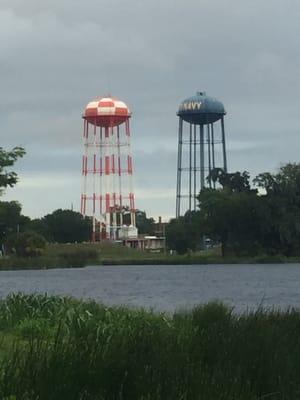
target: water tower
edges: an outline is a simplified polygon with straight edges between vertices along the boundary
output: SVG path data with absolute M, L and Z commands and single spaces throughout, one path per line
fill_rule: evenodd
M 224 117 L 226 113 L 223 104 L 215 98 L 207 96 L 205 92 L 197 92 L 197 94 L 183 101 L 180 105 L 177 114 L 179 118 L 178 149 L 177 174 L 176 207 L 176 218 L 181 215 L 182 209 L 191 211 L 197 209 L 196 197 L 204 187 L 215 187 L 215 183 L 206 179 L 212 169 L 220 167 L 227 171 L 227 166 L 225 136 Z M 219 120 L 220 124 L 216 124 Z
M 84 150 L 82 165 L 83 184 L 81 198 L 81 214 L 93 217 L 93 229 L 92 240 L 110 239 L 115 240 L 123 236 L 130 237 L 137 237 L 137 231 L 135 225 L 135 199 L 132 182 L 133 170 L 130 141 L 130 126 L 129 121 L 132 113 L 124 102 L 110 97 L 104 97 L 88 103 L 83 114 L 84 126 L 83 130 Z

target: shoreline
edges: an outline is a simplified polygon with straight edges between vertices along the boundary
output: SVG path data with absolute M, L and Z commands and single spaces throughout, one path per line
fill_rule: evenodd
M 89 266 L 128 266 L 132 265 L 149 266 L 196 265 L 229 265 L 282 264 L 295 264 L 300 263 L 300 257 L 286 257 L 281 255 L 273 256 L 267 256 L 263 255 L 254 257 L 224 257 L 184 256 L 176 256 L 148 258 L 107 258 L 91 260 L 85 260 L 79 263 L 74 262 L 71 260 L 60 258 L 40 257 L 36 258 L 10 258 L 0 259 L 0 271 L 40 270 L 57 269 L 74 269 L 83 268 Z
M 139 265 L 143 266 L 156 265 L 190 265 L 251 264 L 283 264 L 300 263 L 300 256 L 287 257 L 281 254 L 272 255 L 262 254 L 254 256 L 228 254 L 225 258 L 221 256 L 220 248 L 209 249 L 183 255 L 163 253 L 151 253 L 139 251 L 116 244 L 108 243 L 72 243 L 60 244 L 48 244 L 43 255 L 36 257 L 17 257 L 16 255 L 4 256 L 0 258 L 0 271 L 21 270 L 34 270 L 55 269 L 80 268 L 91 265 L 96 266 Z

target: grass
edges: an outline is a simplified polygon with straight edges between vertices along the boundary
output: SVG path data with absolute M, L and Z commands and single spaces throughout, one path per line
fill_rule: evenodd
M 171 316 L 143 310 L 136 310 L 119 307 L 110 308 L 91 302 L 81 302 L 70 298 L 15 294 L 0 302 L 0 399 L 65 400 L 74 399 L 99 400 L 167 400 L 171 399 L 188 400 L 260 400 L 267 399 L 297 400 L 300 394 L 300 312 L 292 309 L 284 312 L 259 309 L 255 312 L 238 315 L 222 304 L 215 302 L 200 306 L 190 311 L 180 311 Z
M 246 257 L 230 256 L 222 258 L 220 253 L 220 249 L 216 248 L 183 255 L 171 255 L 167 253 L 151 253 L 125 247 L 120 244 L 115 244 L 107 242 L 101 243 L 55 244 L 50 244 L 49 243 L 42 257 L 22 258 L 13 256 L 0 258 L 0 270 L 21 269 L 35 269 L 54 268 L 83 267 L 87 265 L 175 265 L 198 264 L 245 264 L 268 263 L 283 263 L 300 262 L 300 257 L 288 258 L 282 255 L 271 256 L 265 255 Z

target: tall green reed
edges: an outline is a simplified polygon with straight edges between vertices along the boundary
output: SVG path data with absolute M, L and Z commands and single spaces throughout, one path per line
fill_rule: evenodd
M 190 311 L 180 311 L 171 316 L 143 310 L 134 310 L 123 307 L 107 307 L 91 302 L 83 302 L 68 298 L 15 294 L 0 302 L 0 334 L 11 339 L 1 341 L 0 378 L 0 398 L 58 400 L 78 399 L 125 400 L 196 399 L 217 400 L 244 400 L 273 399 L 296 400 L 300 393 L 300 312 L 291 309 L 284 312 L 260 309 L 240 316 L 221 303 L 215 302 L 200 306 Z

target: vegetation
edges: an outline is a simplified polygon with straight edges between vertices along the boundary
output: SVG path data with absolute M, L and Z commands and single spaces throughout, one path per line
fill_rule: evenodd
M 146 213 L 145 211 L 137 210 L 136 213 L 136 225 L 138 229 L 139 234 L 144 234 L 153 235 L 155 232 L 155 221 L 152 217 L 148 218 L 147 219 Z
M 80 213 L 69 210 L 57 210 L 40 219 L 31 220 L 27 217 L 21 215 L 21 207 L 19 203 L 13 201 L 9 202 L 0 202 L 0 244 L 5 243 L 5 250 L 6 254 L 22 257 L 31 256 L 31 257 L 41 255 L 42 251 L 45 247 L 45 242 L 52 243 L 72 243 L 89 241 L 91 233 L 91 219 L 83 217 Z M 25 243 L 28 239 L 35 242 L 37 251 L 32 251 L 33 247 Z M 27 247 L 32 249 L 27 252 L 23 249 Z
M 5 201 L 0 201 L 0 244 L 5 243 L 7 236 L 8 236 L 14 233 L 26 231 L 28 224 L 30 220 L 29 218 L 21 215 L 21 206 L 18 202 L 14 201 L 7 202 Z
M 134 310 L 123 307 L 107 307 L 91 302 L 81 302 L 68 298 L 14 294 L 0 302 L 0 356 L 0 399 L 60 400 L 77 399 L 171 400 L 222 399 L 256 400 L 267 398 L 293 400 L 299 396 L 300 354 L 300 342 L 298 333 L 300 326 L 300 312 L 292 309 L 284 312 L 260 309 L 241 315 L 234 314 L 232 310 L 219 303 L 210 303 L 185 312 L 180 311 L 171 316 L 143 310 Z
M 219 184 L 221 188 L 215 189 L 210 188 L 201 191 L 198 197 L 199 205 L 199 211 L 190 214 L 176 220 L 172 220 L 167 231 L 167 242 L 169 247 L 175 249 L 180 253 L 199 248 L 203 241 L 203 237 L 207 236 L 216 242 L 221 242 L 222 256 L 234 255 L 242 257 L 247 256 L 255 256 L 265 254 L 269 256 L 281 254 L 288 257 L 300 255 L 299 241 L 300 237 L 300 164 L 286 164 L 275 174 L 266 173 L 260 174 L 253 180 L 254 190 L 250 185 L 250 177 L 248 172 L 226 173 L 220 169 L 213 170 L 208 180 Z M 192 234 L 192 239 L 188 236 Z
M 218 246 L 212 256 L 207 256 L 205 239 L 209 237 L 210 243 L 221 246 L 222 262 L 251 262 L 255 260 L 293 260 L 300 260 L 300 164 L 286 164 L 275 174 L 265 173 L 258 175 L 253 181 L 255 188 L 250 186 L 250 177 L 248 172 L 225 173 L 222 169 L 213 169 L 207 179 L 210 186 L 220 185 L 218 189 L 203 189 L 198 197 L 199 211 L 188 212 L 182 217 L 171 220 L 166 229 L 167 245 L 169 249 L 176 250 L 177 255 L 142 253 L 132 249 L 122 249 L 117 245 L 88 247 L 85 243 L 91 240 L 92 218 L 85 218 L 79 213 L 69 210 L 58 209 L 40 219 L 31 219 L 21 214 L 21 206 L 17 201 L 0 202 L 0 246 L 10 258 L 5 257 L 0 260 L 0 268 L 27 268 L 81 266 L 89 264 L 176 264 L 220 262 L 217 254 Z M 16 160 L 25 154 L 24 149 L 17 147 L 8 152 L 0 148 L 0 193 L 8 186 L 14 186 L 17 181 L 16 173 L 10 171 Z M 136 216 L 137 226 L 141 234 L 155 234 L 155 222 L 153 218 L 148 218 L 145 211 L 137 210 Z M 57 250 L 54 243 L 74 243 L 65 250 Z M 77 243 L 84 243 L 82 247 Z
M 167 226 L 166 230 L 166 234 L 167 244 L 169 248 L 177 251 L 177 253 L 181 255 L 187 253 L 188 250 L 196 251 L 200 244 L 202 234 L 201 225 L 201 221 L 199 221 L 199 213 L 195 212 L 187 212 L 184 216 L 177 219 L 172 219 Z
M 7 248 L 11 253 L 15 253 L 19 257 L 36 257 L 42 255 L 42 254 L 46 247 L 46 241 L 44 237 L 34 232 L 25 232 L 18 234 L 14 234 L 9 237 L 6 242 Z
M 300 263 L 300 257 L 289 257 L 282 255 L 272 255 L 262 254 L 255 256 L 242 256 L 228 255 L 221 258 L 221 251 L 220 247 L 216 247 L 206 250 L 191 252 L 184 254 L 154 253 L 144 252 L 122 246 L 121 244 L 101 243 L 56 244 L 48 243 L 41 256 L 18 257 L 13 254 L 7 257 L 0 257 L 0 270 L 29 269 L 68 268 L 73 267 L 77 268 L 89 265 L 170 265 L 205 264 L 250 264 L 273 263 Z
M 36 229 L 40 229 L 42 234 L 46 237 L 49 242 L 66 243 L 71 243 L 87 241 L 91 240 L 92 222 L 91 218 L 85 218 L 78 212 L 70 210 L 65 210 L 59 209 L 49 214 L 48 214 L 40 220 L 39 220 L 35 220 L 35 226 L 33 223 L 33 228 L 36 226 Z M 38 227 L 38 221 L 39 221 L 40 225 Z
M 17 183 L 18 177 L 16 173 L 10 170 L 10 166 L 11 168 L 17 160 L 17 159 L 22 158 L 25 154 L 25 150 L 21 147 L 15 147 L 10 151 L 6 151 L 0 146 L 0 195 L 6 187 L 13 187 Z
M 6 151 L 0 146 L 0 196 L 4 192 L 5 188 L 12 187 L 17 183 L 18 179 L 17 175 L 14 171 L 10 171 L 10 169 L 18 159 L 23 157 L 26 151 L 21 147 L 15 147 L 10 151 Z M 7 233 L 12 232 L 17 232 L 17 225 L 24 223 L 24 219 L 25 217 L 21 218 L 21 207 L 19 203 L 12 201 L 14 202 L 0 202 L 0 243 L 2 244 L 4 241 Z

